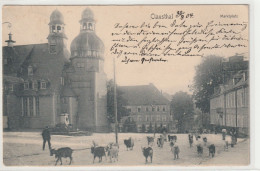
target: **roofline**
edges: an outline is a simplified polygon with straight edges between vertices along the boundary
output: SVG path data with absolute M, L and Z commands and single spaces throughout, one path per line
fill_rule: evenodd
M 15 47 L 26 46 L 39 45 L 48 44 L 48 42 L 44 43 L 32 44 L 18 45 L 14 45 L 11 47 Z M 2 46 L 3 48 L 8 47 L 9 47 L 7 44 L 6 46 Z

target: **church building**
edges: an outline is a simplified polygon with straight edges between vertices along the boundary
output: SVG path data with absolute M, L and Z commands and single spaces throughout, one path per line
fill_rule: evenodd
M 22 45 L 16 46 L 11 33 L 9 35 L 8 45 L 3 47 L 3 82 L 4 86 L 3 95 L 3 116 L 4 128 L 16 129 L 23 128 L 43 128 L 46 126 L 52 127 L 63 121 L 65 115 L 67 120 L 74 128 L 84 130 L 90 130 L 98 132 L 103 132 L 107 130 L 108 124 L 106 114 L 106 97 L 107 93 L 106 84 L 106 75 L 104 71 L 104 45 L 100 38 L 95 34 L 95 22 L 93 12 L 88 8 L 82 12 L 80 23 L 79 35 L 72 41 L 69 53 L 66 43 L 65 25 L 63 15 L 57 10 L 53 11 L 50 17 L 49 28 L 48 43 L 38 44 Z

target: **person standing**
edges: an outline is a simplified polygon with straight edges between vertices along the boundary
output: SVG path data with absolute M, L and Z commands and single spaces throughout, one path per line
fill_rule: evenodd
M 43 131 L 42 131 L 43 145 L 43 150 L 45 150 L 45 146 L 46 140 L 48 143 L 49 149 L 51 149 L 51 145 L 50 140 L 51 138 L 49 128 L 47 125 Z

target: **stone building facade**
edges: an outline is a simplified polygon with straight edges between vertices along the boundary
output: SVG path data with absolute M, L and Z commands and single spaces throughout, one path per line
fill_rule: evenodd
M 243 61 L 242 59 L 235 61 L 228 61 L 232 63 L 236 63 L 240 62 L 240 66 L 243 67 L 239 70 L 230 74 L 229 79 L 226 83 L 215 88 L 215 94 L 211 97 L 210 102 L 210 123 L 215 126 L 219 126 L 223 128 L 237 128 L 241 133 L 248 134 L 249 128 L 249 88 L 248 63 L 246 66 L 247 61 Z M 229 64 L 230 66 L 233 64 Z M 242 61 L 242 66 L 241 64 Z
M 76 128 L 98 131 L 105 131 L 108 125 L 106 117 L 106 75 L 103 70 L 104 64 L 104 46 L 102 41 L 95 35 L 95 22 L 93 12 L 88 8 L 82 12 L 82 17 L 80 21 L 81 28 L 78 36 L 72 41 L 70 52 L 68 51 L 66 43 L 65 25 L 63 15 L 57 10 L 53 11 L 50 17 L 49 28 L 48 43 L 14 46 L 15 41 L 12 40 L 12 34 L 9 35 L 8 46 L 3 46 L 3 80 L 5 88 L 3 92 L 4 96 L 4 109 L 3 113 L 6 127 L 11 128 L 42 128 L 46 126 L 54 127 L 57 123 L 62 122 L 61 119 L 65 113 L 69 115 L 69 122 Z
M 149 132 L 148 131 L 151 124 L 153 131 L 157 125 L 157 128 L 162 127 L 166 128 L 170 131 L 174 129 L 174 122 L 173 117 L 170 112 L 170 101 L 165 98 L 162 94 L 152 83 L 148 85 L 132 86 L 120 86 L 119 88 L 122 92 L 123 98 L 127 100 L 127 106 L 124 106 L 130 111 L 130 116 L 122 119 L 120 126 L 122 131 L 123 124 L 126 118 L 130 120 L 136 122 L 137 132 L 142 132 L 143 127 L 145 127 L 145 132 Z

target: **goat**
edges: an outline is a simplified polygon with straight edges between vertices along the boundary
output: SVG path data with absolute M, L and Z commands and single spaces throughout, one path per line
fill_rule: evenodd
M 172 135 L 168 135 L 168 141 L 171 142 L 169 141 L 174 140 L 176 143 L 177 139 L 177 136 L 176 135 L 170 136 Z
M 148 147 L 151 143 L 152 146 L 154 142 L 154 137 L 147 136 Z
M 105 156 L 106 156 L 105 150 L 106 151 L 105 147 L 101 147 L 99 145 L 98 147 L 92 146 L 91 148 L 91 152 L 93 155 L 93 164 L 94 162 L 96 157 L 99 157 L 99 162 L 103 161 L 102 160 L 102 157 Z
M 124 141 L 125 146 L 126 145 L 128 151 L 128 148 L 130 148 L 130 150 L 133 150 L 134 144 L 134 140 L 130 137 L 129 139 L 125 140 Z
M 157 143 L 158 147 L 159 147 L 163 148 L 164 142 L 164 141 L 163 137 L 159 137 L 161 138 L 157 138 Z
M 112 158 L 114 158 L 114 162 L 116 159 L 118 162 L 118 156 L 119 148 L 118 144 L 111 143 L 107 146 L 108 156 L 110 156 L 110 162 L 112 162 Z
M 52 155 L 55 154 L 55 158 L 57 158 L 55 165 L 57 165 L 57 161 L 58 163 L 59 159 L 62 166 L 62 159 L 61 159 L 62 157 L 66 158 L 69 157 L 70 159 L 70 163 L 68 164 L 71 164 L 72 160 L 72 154 L 73 150 L 71 148 L 67 147 L 62 147 L 64 148 L 59 148 L 58 150 L 52 149 L 50 149 L 50 156 L 54 156 Z
M 177 159 L 179 159 L 179 156 L 180 150 L 177 144 L 176 144 L 172 146 L 171 149 L 171 150 L 174 155 L 174 160 Z
M 214 157 L 215 153 L 215 146 L 216 145 L 212 144 L 208 147 L 209 149 L 209 157 L 211 153 L 212 157 Z
M 145 148 L 147 147 L 141 147 L 143 154 L 146 160 L 146 164 L 147 162 L 147 158 L 150 157 L 150 160 L 152 164 L 153 153 L 153 149 L 150 147 Z

